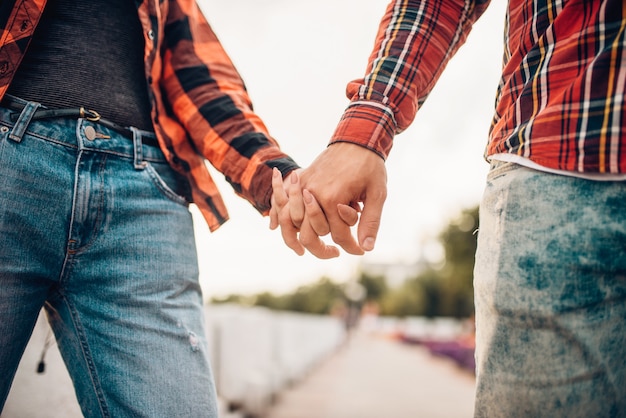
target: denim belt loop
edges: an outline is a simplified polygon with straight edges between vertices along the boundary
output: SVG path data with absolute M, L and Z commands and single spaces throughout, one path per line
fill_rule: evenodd
M 135 169 L 140 170 L 144 169 L 147 164 L 143 159 L 143 145 L 142 136 L 140 130 L 134 127 L 129 127 L 133 135 L 134 157 L 134 165 Z
M 23 136 L 30 123 L 33 116 L 36 111 L 42 104 L 35 102 L 27 102 L 20 114 L 13 128 L 11 133 L 9 134 L 9 138 L 16 142 L 21 142 Z

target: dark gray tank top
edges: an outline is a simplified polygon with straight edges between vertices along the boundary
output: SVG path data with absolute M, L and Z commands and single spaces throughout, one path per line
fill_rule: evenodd
M 143 61 L 144 45 L 142 30 L 134 0 L 49 0 L 28 50 L 7 92 L 12 95 L 28 100 L 37 101 L 50 108 L 83 107 L 97 111 L 103 117 L 124 126 L 134 126 L 144 130 L 153 130 L 150 118 L 150 109 Z

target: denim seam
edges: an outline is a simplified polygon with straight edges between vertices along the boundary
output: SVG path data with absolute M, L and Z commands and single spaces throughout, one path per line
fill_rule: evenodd
M 146 171 L 152 182 L 159 191 L 167 198 L 171 200 L 175 203 L 180 204 L 184 206 L 188 206 L 189 202 L 183 197 L 179 195 L 170 188 L 161 178 L 155 169 L 150 164 L 146 164 Z
M 495 180 L 495 179 L 512 171 L 523 168 L 524 167 L 515 163 L 509 162 L 502 162 L 498 161 L 497 164 L 492 163 L 492 167 L 489 171 L 487 175 L 487 180 L 490 181 Z
M 73 145 L 66 142 L 57 140 L 51 137 L 40 135 L 41 134 L 31 132 L 27 130 L 22 136 L 30 136 L 43 141 L 49 142 L 54 144 L 72 149 L 78 149 L 77 145 Z M 14 125 L 8 124 L 0 121 L 0 124 L 7 127 L 12 130 L 14 127 Z
M 81 151 L 77 159 L 73 201 L 69 232 L 66 250 L 66 257 L 78 255 L 90 248 L 100 235 L 103 222 L 105 218 L 103 215 L 105 211 L 103 209 L 106 202 L 104 188 L 104 176 L 102 173 L 105 168 L 107 159 L 105 155 L 99 165 L 98 176 L 101 180 L 101 194 L 97 208 L 97 212 L 93 222 L 91 232 L 88 241 L 81 243 L 77 248 L 70 248 L 72 243 L 76 243 L 76 240 L 72 238 L 75 227 L 75 221 L 76 204 L 78 189 L 78 168 L 83 157 L 83 153 Z
M 29 136 L 61 146 L 76 150 L 80 149 L 76 144 L 72 144 L 64 141 L 60 141 L 52 137 L 33 132 L 27 129 L 22 136 Z M 96 148 L 85 147 L 84 151 L 96 152 L 115 156 L 133 161 L 134 157 L 132 154 L 111 150 Z M 145 162 L 163 163 L 168 161 L 163 156 L 163 158 L 148 156 L 142 151 L 142 160 Z M 9 135 L 16 125 L 5 121 L 0 120 L 0 125 L 5 126 L 9 129 Z
M 104 394 L 104 391 L 100 382 L 98 375 L 84 330 L 80 321 L 78 313 L 73 305 L 65 296 L 61 294 L 62 299 L 68 308 L 71 317 L 72 323 L 79 341 L 84 360 L 89 371 L 89 375 L 92 386 L 98 400 L 98 403 L 102 417 L 111 417 Z

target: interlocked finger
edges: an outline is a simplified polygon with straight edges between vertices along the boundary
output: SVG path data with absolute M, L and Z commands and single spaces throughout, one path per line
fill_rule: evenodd
M 304 201 L 307 219 L 312 229 L 316 234 L 318 236 L 326 236 L 330 231 L 330 226 L 322 209 L 313 195 L 306 189 L 302 191 Z
M 311 225 L 308 219 L 308 214 L 306 214 L 299 235 L 299 240 L 300 244 L 315 256 L 321 259 L 326 259 L 338 257 L 340 255 L 339 250 L 337 247 L 324 243 Z

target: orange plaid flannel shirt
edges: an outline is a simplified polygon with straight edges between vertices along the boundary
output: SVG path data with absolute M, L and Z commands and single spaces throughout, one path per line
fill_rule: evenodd
M 243 81 L 194 0 L 145 0 L 138 6 L 138 15 L 143 28 L 145 47 L 146 78 L 150 87 L 149 94 L 155 131 L 162 149 L 172 166 L 187 176 L 192 185 L 193 201 L 198 206 L 212 231 L 216 229 L 229 218 L 220 194 L 205 164 L 207 160 L 222 173 L 238 194 L 251 202 L 258 211 L 266 215 L 270 207 L 272 167 L 277 167 L 285 175 L 299 166 L 288 156 L 282 152 L 259 117 L 254 112 Z M 46 4 L 46 0 L 3 0 L 0 5 L 0 99 L 4 95 L 20 63 Z

